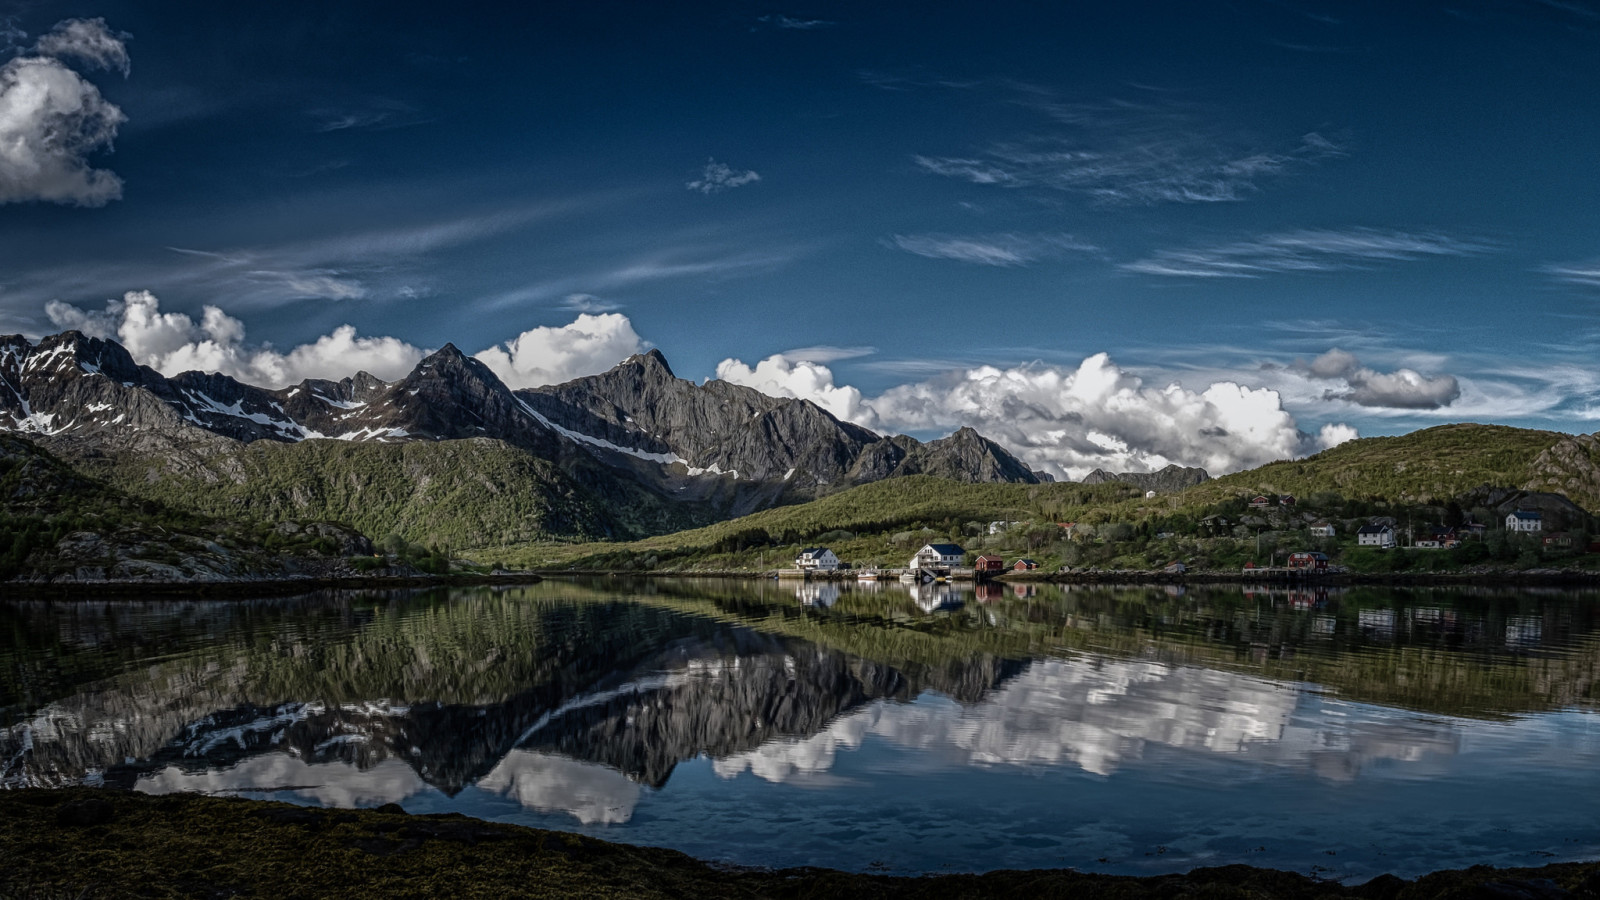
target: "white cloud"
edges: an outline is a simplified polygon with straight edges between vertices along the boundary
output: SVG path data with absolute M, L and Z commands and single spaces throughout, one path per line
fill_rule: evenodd
M 719 380 L 754 388 L 770 396 L 810 400 L 837 418 L 875 428 L 875 415 L 864 405 L 861 392 L 852 386 L 835 386 L 832 371 L 820 363 L 775 354 L 760 361 L 753 368 L 736 359 L 725 359 L 717 365 L 716 376 Z
M 1455 377 L 1447 374 L 1430 378 L 1408 368 L 1400 368 L 1390 373 L 1384 373 L 1362 366 L 1355 355 L 1334 347 L 1306 365 L 1296 367 L 1312 378 L 1320 380 L 1339 380 L 1345 382 L 1346 389 L 1326 391 L 1325 398 L 1346 400 L 1359 406 L 1396 409 L 1436 409 L 1450 405 L 1462 395 L 1461 386 Z
M 988 235 L 962 236 L 939 234 L 895 235 L 892 239 L 894 245 L 908 252 L 929 258 L 948 259 L 977 264 L 1004 267 L 1023 266 L 1040 259 L 1059 256 L 1067 252 L 1096 252 L 1099 248 L 1065 234 L 1032 235 L 1005 233 Z
M 50 32 L 40 37 L 35 46 L 35 53 L 44 56 L 75 59 L 90 66 L 117 71 L 127 78 L 131 69 L 131 62 L 124 42 L 130 35 L 111 33 L 103 18 L 88 19 L 69 19 L 56 24 Z
M 629 356 L 642 352 L 645 345 L 626 316 L 617 313 L 593 314 L 583 313 L 568 325 L 559 327 L 541 326 L 524 332 L 513 340 L 480 352 L 476 356 L 510 387 L 516 389 L 563 383 L 575 378 L 604 372 Z
M 97 208 L 122 197 L 122 181 L 111 171 L 91 168 L 87 156 L 109 146 L 126 117 L 119 108 L 104 99 L 98 89 L 52 56 L 25 56 L 11 59 L 0 67 L 0 203 L 41 201 Z
M 877 430 L 944 431 L 967 425 L 1000 443 L 1034 468 L 1062 477 L 1080 478 L 1096 467 L 1116 471 L 1151 471 L 1171 463 L 1205 467 L 1213 476 L 1314 452 L 1356 436 L 1355 430 L 1343 424 L 1324 426 L 1316 436 L 1302 432 L 1277 391 L 1221 380 L 1198 392 L 1173 383 L 1161 388 L 1149 387 L 1101 353 L 1084 360 L 1076 369 L 1039 365 L 1001 369 L 989 366 L 962 369 L 924 381 L 896 386 L 876 397 L 864 397 L 856 387 L 836 384 L 828 367 L 779 353 L 751 367 L 734 358 L 721 362 L 716 377 L 773 395 L 811 400 L 837 417 Z
M 700 178 L 686 183 L 687 189 L 708 195 L 739 187 L 748 184 L 760 181 L 762 176 L 750 169 L 740 173 L 713 158 L 708 160 Z
M 782 29 L 791 30 L 813 30 L 832 26 L 837 23 L 828 20 L 814 19 L 801 19 L 779 14 L 771 14 L 758 17 L 756 21 Z
M 1543 271 L 1557 281 L 1588 287 L 1600 287 L 1600 261 L 1577 264 L 1555 265 L 1545 267 Z
M 1265 235 L 1253 240 L 1204 248 L 1158 251 L 1151 256 L 1122 266 L 1123 270 L 1170 277 L 1219 278 L 1257 278 L 1273 273 L 1347 270 L 1378 262 L 1410 261 L 1431 256 L 1468 256 L 1491 250 L 1489 245 L 1435 233 L 1411 233 L 1391 230 L 1351 229 L 1347 230 L 1303 230 Z
M 359 337 L 353 326 L 343 325 L 312 342 L 296 346 L 285 354 L 273 350 L 270 345 L 246 345 L 244 324 L 214 306 L 204 306 L 200 323 L 183 313 L 161 313 L 159 298 L 147 291 L 130 291 L 120 300 L 109 301 L 103 311 L 89 311 L 55 300 L 46 305 L 47 315 L 58 328 L 79 330 L 92 336 L 117 339 L 137 361 L 169 376 L 191 370 L 219 372 L 249 383 L 276 389 L 308 378 L 339 379 L 363 370 L 388 381 L 404 376 L 420 361 L 425 352 L 393 337 Z

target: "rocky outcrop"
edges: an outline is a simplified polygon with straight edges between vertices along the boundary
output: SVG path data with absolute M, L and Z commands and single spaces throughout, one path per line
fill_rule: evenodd
M 1527 482 L 1523 484 L 1524 490 L 1561 493 L 1570 498 L 1582 507 L 1592 510 L 1600 509 L 1600 434 L 1565 436 L 1536 457 L 1531 465 Z
M 1146 491 L 1161 493 L 1173 492 L 1211 480 L 1211 476 L 1201 467 L 1182 467 L 1175 464 L 1170 464 L 1159 471 L 1148 473 L 1110 473 L 1100 469 L 1096 469 L 1083 478 L 1083 484 L 1096 484 L 1114 482 L 1131 483 Z

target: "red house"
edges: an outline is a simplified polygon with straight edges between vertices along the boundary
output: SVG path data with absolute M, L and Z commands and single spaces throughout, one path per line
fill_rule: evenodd
M 1315 551 L 1301 551 L 1290 554 L 1286 565 L 1292 569 L 1317 570 L 1327 570 L 1329 560 L 1325 554 Z
M 982 555 L 977 557 L 974 563 L 974 570 L 978 573 L 1000 572 L 1005 569 L 1003 557 L 988 555 Z
M 1027 571 L 1037 569 L 1039 565 L 1034 561 L 1027 558 L 1020 558 L 1014 563 L 1012 567 L 1014 571 Z

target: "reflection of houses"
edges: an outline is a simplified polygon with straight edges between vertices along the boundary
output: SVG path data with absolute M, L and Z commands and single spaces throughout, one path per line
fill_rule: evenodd
M 1037 585 L 1020 583 L 1011 585 L 1015 597 L 1022 599 L 1028 599 L 1037 596 Z
M 796 590 L 797 599 L 804 605 L 825 608 L 831 606 L 839 600 L 841 591 L 840 587 L 836 582 L 828 581 L 808 581 L 797 585 Z
M 836 571 L 840 565 L 840 561 L 830 548 L 807 548 L 802 551 L 795 561 L 796 568 L 806 571 Z
M 1509 650 L 1535 646 L 1542 642 L 1542 632 L 1543 622 L 1542 618 L 1533 616 L 1514 616 L 1508 618 L 1505 630 L 1505 642 Z
M 961 565 L 966 551 L 958 545 L 945 543 L 935 544 L 929 543 L 920 549 L 907 565 L 909 569 L 950 567 Z
M 1002 556 L 984 554 L 977 557 L 974 563 L 974 571 L 979 574 L 1002 572 L 1006 566 Z
M 1310 527 L 1310 532 L 1311 536 L 1317 538 L 1333 538 L 1336 534 L 1336 528 L 1332 523 L 1326 522 L 1318 522 Z
M 1013 571 L 1031 571 L 1037 569 L 1038 565 L 1034 560 L 1027 558 L 1019 558 L 1012 566 Z
M 975 597 L 980 602 L 994 602 L 1004 598 L 1005 586 L 999 582 L 987 581 L 980 581 L 975 586 Z
M 919 583 L 908 586 L 908 592 L 913 602 L 926 613 L 959 608 L 962 604 L 959 594 L 951 585 L 943 583 Z
M 1381 549 L 1387 549 L 1396 547 L 1395 534 L 1393 527 L 1386 523 L 1381 524 L 1375 523 L 1362 526 L 1357 530 L 1358 545 L 1364 547 L 1375 547 Z
M 1393 639 L 1395 632 L 1396 615 L 1393 609 L 1369 609 L 1358 611 L 1358 626 L 1362 636 L 1373 640 L 1388 641 Z
M 1506 517 L 1505 526 L 1508 531 L 1527 533 L 1534 533 L 1542 531 L 1542 512 L 1538 510 L 1517 509 Z

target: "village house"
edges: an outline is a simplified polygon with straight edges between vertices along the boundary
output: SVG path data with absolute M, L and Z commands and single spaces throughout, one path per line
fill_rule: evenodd
M 1488 528 L 1485 524 L 1474 522 L 1468 522 L 1458 528 L 1458 534 L 1462 537 L 1475 537 L 1482 538 L 1486 536 Z
M 1312 537 L 1323 538 L 1333 538 L 1336 534 L 1336 527 L 1331 523 L 1323 521 L 1313 524 L 1310 529 L 1310 533 Z
M 1034 560 L 1026 558 L 1020 558 L 1012 565 L 1013 571 L 1030 571 L 1038 568 L 1038 564 Z
M 975 573 L 983 573 L 1000 572 L 1005 569 L 1003 557 L 995 555 L 989 555 L 985 554 L 977 557 L 974 564 Z
M 1365 547 L 1375 547 L 1381 549 L 1390 549 L 1396 546 L 1395 532 L 1393 526 L 1386 524 L 1369 524 L 1360 527 L 1357 532 L 1358 546 Z
M 1543 538 L 1543 545 L 1548 548 L 1555 549 L 1563 549 L 1572 547 L 1574 542 L 1570 534 L 1563 532 L 1555 532 Z
M 1536 533 L 1543 530 L 1542 511 L 1537 510 L 1517 509 L 1506 517 L 1505 526 L 1508 531 L 1527 533 Z
M 1249 503 L 1249 507 L 1253 509 L 1265 509 L 1271 506 L 1271 502 L 1266 496 L 1255 496 Z
M 804 548 L 795 561 L 796 568 L 806 571 L 836 571 L 840 566 L 840 561 L 830 548 Z
M 1418 549 L 1452 549 L 1460 544 L 1460 539 L 1455 528 L 1448 527 L 1429 528 L 1414 540 L 1413 546 Z
M 1020 523 L 1013 521 L 993 521 L 988 524 L 987 530 L 989 535 L 997 535 L 1006 532 L 1012 527 Z
M 1182 561 L 1172 561 L 1162 569 L 1165 574 L 1173 575 L 1184 574 L 1187 570 L 1187 566 Z
M 1284 495 L 1279 498 L 1279 505 L 1285 507 L 1292 507 L 1296 506 L 1297 502 L 1296 498 L 1292 495 Z
M 921 548 L 909 562 L 907 568 L 911 569 L 959 566 L 964 561 L 965 550 L 958 545 L 945 543 L 935 544 L 930 543 Z
M 1290 554 L 1287 561 L 1287 567 L 1293 569 L 1318 571 L 1327 570 L 1329 559 L 1326 554 L 1316 551 L 1299 551 Z

